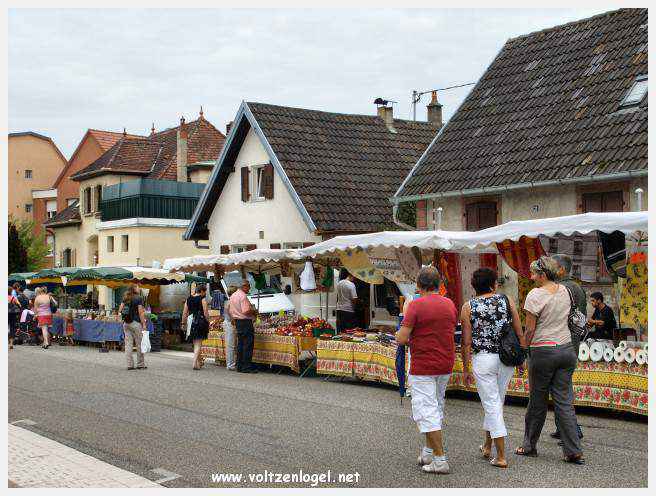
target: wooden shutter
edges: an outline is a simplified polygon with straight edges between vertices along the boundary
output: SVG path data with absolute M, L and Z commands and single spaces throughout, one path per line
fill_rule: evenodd
M 315 244 L 314 242 L 304 242 L 302 246 L 304 247 L 302 248 L 306 248 L 311 246 Z
M 602 207 L 604 212 L 622 212 L 624 203 L 623 200 L 623 195 L 622 191 L 611 191 L 603 194 L 603 203 Z
M 583 213 L 594 212 L 602 212 L 603 208 L 602 201 L 602 197 L 600 193 L 589 193 L 583 195 Z
M 229 254 L 230 252 L 230 246 L 228 245 L 221 245 L 220 248 L 220 254 Z
M 497 225 L 497 207 L 496 202 L 479 202 L 466 205 L 466 231 L 476 231 Z
M 241 198 L 242 202 L 248 202 L 250 198 L 249 187 L 249 171 L 248 167 L 241 167 Z
M 466 205 L 466 231 L 477 231 L 479 223 L 478 216 L 478 211 L 477 204 L 474 203 Z
M 279 243 L 271 243 L 270 245 L 270 249 L 281 249 L 281 244 Z
M 249 251 L 254 250 L 258 247 L 257 246 L 256 244 L 247 244 L 246 246 L 246 250 Z
M 274 195 L 274 169 L 272 164 L 269 164 L 264 167 L 263 172 L 262 181 L 263 179 L 263 190 L 265 199 L 273 199 Z

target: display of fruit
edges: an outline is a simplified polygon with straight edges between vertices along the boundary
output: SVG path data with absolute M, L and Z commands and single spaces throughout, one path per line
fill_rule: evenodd
M 291 336 L 312 337 L 315 330 L 333 329 L 331 325 L 323 319 L 319 318 L 311 318 L 301 317 L 286 325 L 281 326 L 276 329 L 276 334 L 280 335 Z

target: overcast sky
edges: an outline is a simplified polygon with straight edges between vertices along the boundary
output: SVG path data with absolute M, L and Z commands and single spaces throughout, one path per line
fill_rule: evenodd
M 411 90 L 424 90 L 477 81 L 508 38 L 594 15 L 604 10 L 577 9 L 503 10 L 468 9 L 432 10 L 11 10 L 9 14 L 9 128 L 11 132 L 32 130 L 52 137 L 68 159 L 88 127 L 148 135 L 153 120 L 158 130 L 177 125 L 181 114 L 189 121 L 196 118 L 201 104 L 208 119 L 223 132 L 242 100 L 349 113 L 375 114 L 374 98 L 380 96 L 395 101 L 395 116 L 411 118 Z M 471 87 L 440 93 L 447 120 L 464 98 Z M 418 119 L 426 119 L 427 94 L 418 107 Z

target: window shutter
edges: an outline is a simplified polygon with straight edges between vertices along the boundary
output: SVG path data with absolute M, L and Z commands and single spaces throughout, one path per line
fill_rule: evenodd
M 249 188 L 249 171 L 248 167 L 241 167 L 241 198 L 242 202 L 248 202 L 250 197 Z
M 602 199 L 601 194 L 597 193 L 592 193 L 588 194 L 583 194 L 583 213 L 594 212 L 603 212 Z
M 477 231 L 479 223 L 478 214 L 478 209 L 476 204 L 466 204 L 466 231 Z
M 270 249 L 281 249 L 281 244 L 279 243 L 271 243 L 270 245 Z
M 304 242 L 302 246 L 304 247 L 302 248 L 306 248 L 311 246 L 315 244 L 314 242 Z
M 263 190 L 265 199 L 273 199 L 274 195 L 274 169 L 272 164 L 269 164 L 264 167 L 263 176 L 264 186 Z
M 479 210 L 478 214 L 479 222 L 479 229 L 484 229 L 498 225 L 497 224 L 497 214 L 496 209 L 497 205 L 493 202 L 488 202 L 479 204 Z
M 623 195 L 622 191 L 614 191 L 603 194 L 603 212 L 623 212 Z
M 72 250 L 72 266 L 77 266 L 76 261 L 76 250 L 74 247 Z
M 257 247 L 257 245 L 255 244 L 247 244 L 246 247 L 247 251 L 255 250 Z
M 221 245 L 220 248 L 220 253 L 223 254 L 228 254 L 230 253 L 230 249 L 229 245 Z

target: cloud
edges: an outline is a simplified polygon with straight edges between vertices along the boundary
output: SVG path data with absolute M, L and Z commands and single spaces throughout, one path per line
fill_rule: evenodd
M 410 92 L 476 81 L 508 38 L 596 14 L 600 10 L 493 10 L 489 9 L 379 10 L 51 10 L 22 9 L 9 11 L 9 125 L 11 131 L 34 130 L 51 136 L 68 157 L 88 127 L 147 134 L 154 120 L 157 130 L 176 125 L 181 114 L 193 119 L 202 104 L 207 118 L 221 129 L 232 119 L 242 99 L 348 113 L 374 113 L 373 99 L 379 95 L 398 102 L 394 112 L 401 118 L 410 117 Z M 440 93 L 447 119 L 466 96 L 469 87 Z M 426 97 L 418 112 L 418 118 L 425 118 Z

